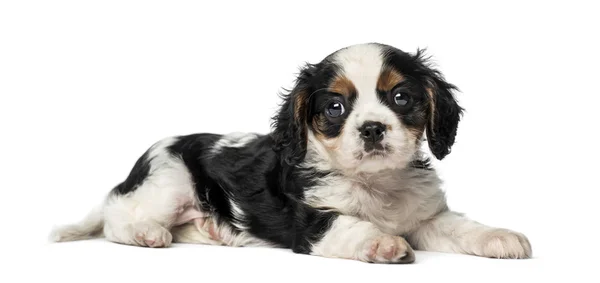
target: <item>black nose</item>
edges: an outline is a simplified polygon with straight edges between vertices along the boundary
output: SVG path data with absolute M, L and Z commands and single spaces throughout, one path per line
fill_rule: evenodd
M 380 142 L 384 137 L 386 126 L 379 122 L 368 121 L 363 124 L 359 129 L 361 138 L 367 143 L 371 143 L 374 144 Z

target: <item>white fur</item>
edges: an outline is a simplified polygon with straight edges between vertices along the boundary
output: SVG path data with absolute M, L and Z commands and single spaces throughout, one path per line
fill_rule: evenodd
M 197 221 L 172 228 L 174 242 L 198 244 L 221 245 L 236 247 L 277 247 L 276 245 L 257 238 L 244 231 L 235 233 L 231 226 L 226 224 L 216 225 L 212 218 L 207 218 L 202 221 Z M 215 236 L 211 235 L 210 230 L 212 229 Z
M 276 247 L 276 245 L 272 243 L 260 239 L 255 237 L 247 232 L 243 231 L 242 232 L 234 233 L 233 228 L 227 225 L 223 225 L 218 228 L 219 230 L 219 236 L 221 240 L 224 244 L 228 246 L 239 247 Z
M 320 241 L 312 244 L 312 254 L 328 257 L 335 257 L 353 259 L 365 258 L 367 256 L 362 254 L 367 241 L 383 234 L 376 226 L 371 223 L 354 217 L 342 215 L 336 219 L 329 230 Z
M 210 229 L 209 225 L 214 225 L 214 223 L 208 219 L 203 219 L 200 221 L 196 221 L 177 226 L 172 229 L 173 239 L 174 242 L 185 243 L 199 244 L 216 245 L 226 245 L 221 239 L 216 239 L 210 234 L 209 229 Z M 218 229 L 217 227 L 213 227 L 213 229 Z
M 410 246 L 401 238 L 387 235 L 381 231 L 373 224 L 367 221 L 363 221 L 355 217 L 341 215 L 333 223 L 330 229 L 320 241 L 312 244 L 312 250 L 311 254 L 327 257 L 359 260 L 367 262 L 397 262 L 407 255 L 412 253 Z M 386 257 L 385 253 L 392 249 L 396 249 L 396 252 Z M 389 246 L 380 246 L 384 244 Z
M 144 229 L 161 230 L 158 236 L 163 237 L 173 225 L 178 215 L 187 207 L 196 206 L 196 201 L 192 177 L 182 160 L 169 154 L 165 148 L 176 142 L 176 138 L 168 138 L 160 141 L 149 149 L 150 169 L 148 176 L 140 186 L 131 193 L 124 195 L 118 195 L 114 194 L 110 196 L 104 209 L 105 220 L 104 233 L 108 240 L 126 244 L 140 244 L 136 236 L 143 236 L 144 231 L 138 229 Z M 135 227 L 140 223 L 145 223 L 140 227 Z M 171 243 L 163 243 L 167 245 Z
M 245 219 L 245 215 L 241 208 L 235 202 L 231 197 L 229 201 L 233 218 L 232 225 L 233 225 L 237 228 L 242 231 L 249 229 L 242 224 L 241 224 L 244 220 Z
M 51 241 L 68 241 L 94 237 L 103 230 L 104 235 L 109 241 L 132 245 L 156 247 L 162 247 L 170 245 L 173 240 L 177 241 L 208 244 L 222 244 L 234 246 L 252 245 L 257 246 L 273 246 L 263 241 L 258 239 L 245 232 L 235 233 L 232 228 L 226 224 L 217 225 L 210 213 L 201 211 L 198 205 L 192 176 L 183 162 L 179 157 L 171 155 L 166 149 L 178 140 L 175 138 L 166 138 L 153 145 L 149 150 L 150 168 L 148 176 L 139 187 L 125 195 L 109 194 L 102 207 L 94 211 L 78 224 L 55 228 L 51 234 Z M 252 135 L 234 136 L 230 136 L 220 146 L 241 146 L 256 137 Z M 244 213 L 232 199 L 231 203 L 234 216 L 238 221 L 242 221 Z M 189 223 L 174 227 L 181 219 L 182 213 Z M 214 239 L 210 233 L 214 234 Z
M 94 238 L 100 236 L 104 225 L 103 208 L 102 206 L 94 209 L 80 221 L 75 224 L 54 227 L 51 232 L 49 238 L 50 241 L 57 242 L 70 241 Z
M 383 231 L 390 234 L 399 235 L 415 229 L 422 221 L 428 219 L 437 213 L 446 209 L 445 197 L 443 192 L 438 188 L 441 181 L 433 171 L 418 172 L 410 169 L 388 169 L 375 173 L 359 173 L 351 175 L 333 174 L 318 180 L 316 185 L 306 191 L 305 198 L 307 203 L 316 207 L 332 207 L 343 214 L 356 216 L 374 223 Z M 314 166 L 327 169 L 327 161 L 322 159 L 310 142 L 305 166 Z
M 433 251 L 478 255 L 495 258 L 527 258 L 531 257 L 531 246 L 528 240 L 523 234 L 505 229 L 492 228 L 472 220 L 461 214 L 455 212 L 447 211 L 438 215 L 434 218 L 426 222 L 408 236 L 415 248 Z
M 346 216 L 353 216 L 372 225 L 387 235 L 408 235 L 409 242 L 415 244 L 414 248 L 433 251 L 462 253 L 497 258 L 531 258 L 531 246 L 524 235 L 508 230 L 491 227 L 478 223 L 448 209 L 444 192 L 440 189 L 441 181 L 434 171 L 405 168 L 403 169 L 386 169 L 375 173 L 335 174 L 316 180 L 316 185 L 306 191 L 305 202 L 314 207 L 338 211 Z M 327 154 L 322 154 L 323 149 L 319 142 L 309 142 L 307 157 L 302 166 L 319 168 L 323 170 L 331 169 L 331 164 Z M 347 233 L 346 237 L 360 239 L 365 232 L 347 228 L 337 231 L 334 226 L 325 236 L 322 242 L 316 245 L 321 255 L 334 255 L 325 251 L 327 244 L 335 246 L 344 242 L 324 239 L 343 237 L 339 234 Z M 337 251 L 348 257 L 349 250 Z M 351 243 L 347 243 L 349 249 L 357 248 Z
M 259 134 L 251 133 L 235 132 L 223 136 L 220 140 L 218 140 L 212 148 L 211 151 L 212 154 L 217 154 L 221 152 L 223 148 L 238 148 L 242 147 L 246 145 L 252 141 L 258 138 Z

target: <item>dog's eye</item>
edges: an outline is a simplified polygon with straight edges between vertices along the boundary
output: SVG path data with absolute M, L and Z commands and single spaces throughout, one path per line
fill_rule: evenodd
M 339 117 L 344 114 L 345 110 L 343 105 L 341 102 L 335 101 L 330 103 L 329 103 L 325 111 L 325 112 L 329 117 L 334 118 L 335 118 Z
M 397 91 L 394 95 L 394 102 L 399 106 L 406 106 L 409 104 L 410 96 L 402 92 Z

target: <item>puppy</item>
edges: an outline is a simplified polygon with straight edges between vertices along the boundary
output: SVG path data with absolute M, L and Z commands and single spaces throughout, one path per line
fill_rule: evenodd
M 421 51 L 410 54 L 388 45 L 370 43 L 351 46 L 338 50 L 317 63 L 303 67 L 292 90 L 282 95 L 283 102 L 273 120 L 273 129 L 269 134 L 239 133 L 224 135 L 205 133 L 165 138 L 152 145 L 136 162 L 126 179 L 111 190 L 100 206 L 79 223 L 56 228 L 51 235 L 52 241 L 70 241 L 103 236 L 111 242 L 146 247 L 168 247 L 172 242 L 236 246 L 258 246 L 290 249 L 296 253 L 377 263 L 411 263 L 416 260 L 413 249 L 464 254 L 495 258 L 530 258 L 533 250 L 528 240 L 522 233 L 483 225 L 449 209 L 437 175 L 421 146 L 425 141 L 433 156 L 439 160 L 448 155 L 454 142 L 462 110 L 453 96 L 456 87 L 445 80 L 439 71 L 431 67 Z

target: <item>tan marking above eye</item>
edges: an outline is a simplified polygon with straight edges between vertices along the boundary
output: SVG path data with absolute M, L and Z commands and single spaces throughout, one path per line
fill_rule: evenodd
M 385 67 L 381 73 L 377 82 L 377 89 L 380 90 L 385 91 L 389 91 L 395 86 L 399 83 L 403 81 L 404 79 L 403 75 L 394 69 L 390 67 Z
M 346 96 L 349 96 L 355 93 L 356 93 L 356 89 L 353 83 L 349 79 L 342 75 L 339 75 L 333 79 L 330 84 L 328 88 L 328 91 Z

